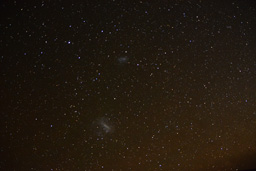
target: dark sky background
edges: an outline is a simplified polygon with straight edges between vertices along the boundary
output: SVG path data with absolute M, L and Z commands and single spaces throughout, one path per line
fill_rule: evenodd
M 228 0 L 216 1 L 169 1 L 165 0 L 153 1 L 76 1 L 61 0 L 57 1 L 1 1 L 0 6 L 1 21 L 0 28 L 0 99 L 1 113 L 0 128 L 1 132 L 0 151 L 0 170 L 61 170 L 66 171 L 95 170 L 228 170 L 256 168 L 256 4 L 253 0 L 233 1 Z

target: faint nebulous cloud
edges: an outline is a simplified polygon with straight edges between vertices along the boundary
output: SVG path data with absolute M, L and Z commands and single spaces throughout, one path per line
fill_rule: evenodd
M 95 135 L 102 137 L 104 137 L 108 134 L 112 134 L 114 131 L 114 127 L 110 120 L 110 118 L 104 117 L 99 117 L 101 118 L 97 118 L 94 122 L 93 120 L 92 127 L 92 131 L 93 131 Z
M 127 56 L 124 56 L 120 57 L 117 59 L 119 64 L 124 64 L 128 63 L 129 59 Z

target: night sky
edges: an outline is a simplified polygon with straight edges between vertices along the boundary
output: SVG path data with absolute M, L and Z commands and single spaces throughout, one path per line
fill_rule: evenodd
M 0 104 L 1 108 L 0 133 L 0 170 L 76 171 L 85 170 L 203 170 L 239 170 L 256 168 L 256 3 L 252 0 L 232 1 L 228 0 L 216 1 L 180 1 L 176 0 L 142 1 L 120 1 L 116 0 L 96 1 L 77 1 L 60 0 L 56 1 L 1 1 L 0 6 L 1 21 L 0 28 Z

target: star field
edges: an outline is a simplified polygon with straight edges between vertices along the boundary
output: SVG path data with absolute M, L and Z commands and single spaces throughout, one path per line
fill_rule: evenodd
M 199 0 L 183 1 L 176 0 L 170 1 L 73 1 L 41 1 L 31 2 L 19 1 L 1 2 L 0 46 L 1 50 L 0 58 L 1 86 L 0 92 L 1 114 L 0 170 L 164 170 L 235 170 L 256 169 L 256 24 L 256 4 L 252 1 L 203 1 Z

